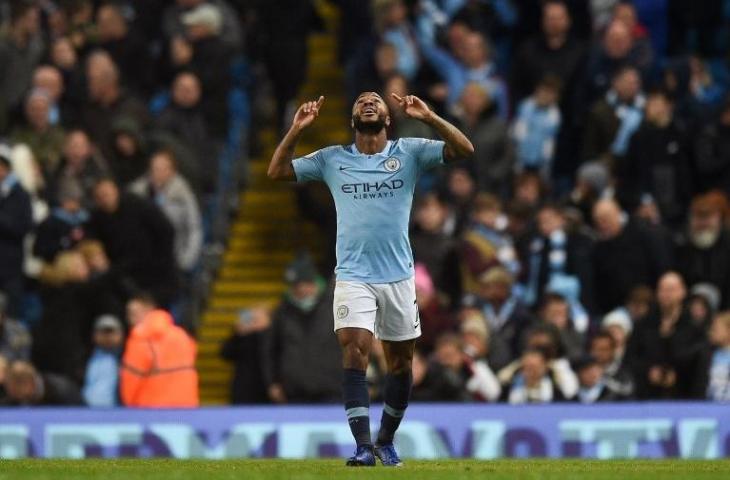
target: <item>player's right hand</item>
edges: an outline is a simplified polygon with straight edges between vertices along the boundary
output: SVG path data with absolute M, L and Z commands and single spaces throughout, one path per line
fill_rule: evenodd
M 325 98 L 324 96 L 320 96 L 316 102 L 314 101 L 306 102 L 300 106 L 295 114 L 293 122 L 293 127 L 301 129 L 305 128 L 312 124 L 316 117 L 318 116 L 319 110 L 323 103 Z

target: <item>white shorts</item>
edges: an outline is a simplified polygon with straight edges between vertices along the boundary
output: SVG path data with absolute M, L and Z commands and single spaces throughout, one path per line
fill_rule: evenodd
M 389 341 L 402 341 L 414 339 L 421 335 L 420 319 L 416 302 L 414 277 L 400 281 L 391 283 L 369 283 L 350 281 L 337 281 L 335 286 L 333 307 L 334 315 L 334 331 L 344 328 L 362 328 L 370 331 L 379 339 Z

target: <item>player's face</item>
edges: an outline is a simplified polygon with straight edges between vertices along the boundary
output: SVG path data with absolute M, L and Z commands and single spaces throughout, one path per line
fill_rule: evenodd
M 352 127 L 356 130 L 362 133 L 369 133 L 373 134 L 378 133 L 384 128 L 390 124 L 390 119 L 388 109 L 382 98 L 376 92 L 364 92 L 356 100 L 353 106 L 352 113 Z

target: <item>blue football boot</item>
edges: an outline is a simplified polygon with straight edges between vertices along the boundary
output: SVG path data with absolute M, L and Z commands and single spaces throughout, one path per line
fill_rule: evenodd
M 354 455 L 347 460 L 346 466 L 375 466 L 376 464 L 373 448 L 371 445 L 362 445 L 357 447 Z
M 384 466 L 393 467 L 402 467 L 403 463 L 399 457 L 395 449 L 393 443 L 389 444 L 381 445 L 376 445 L 374 449 L 375 454 L 380 460 Z

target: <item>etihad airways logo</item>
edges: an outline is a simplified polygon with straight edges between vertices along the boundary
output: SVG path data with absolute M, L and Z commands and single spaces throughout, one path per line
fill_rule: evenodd
M 346 194 L 354 194 L 352 198 L 359 199 L 364 199 L 387 198 L 394 196 L 394 191 L 404 187 L 404 181 L 399 179 L 395 179 L 387 181 L 370 183 L 361 183 L 343 184 L 341 187 L 342 192 Z

